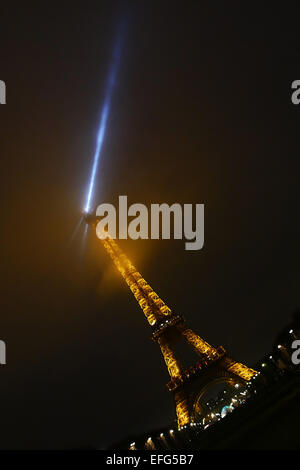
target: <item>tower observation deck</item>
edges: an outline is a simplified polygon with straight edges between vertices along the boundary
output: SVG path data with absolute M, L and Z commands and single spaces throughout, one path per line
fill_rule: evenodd
M 201 420 L 207 411 L 206 402 L 212 395 L 213 390 L 236 388 L 246 384 L 256 373 L 256 371 L 230 358 L 222 346 L 216 347 L 212 346 L 191 329 L 187 325 L 185 318 L 180 314 L 173 312 L 145 280 L 114 240 L 106 234 L 106 238 L 100 241 L 111 258 L 115 266 L 129 287 L 143 312 L 152 330 L 152 338 L 158 344 L 164 359 L 170 378 L 166 388 L 174 395 L 178 428 Z M 186 364 L 182 352 L 178 351 L 178 347 L 183 342 L 193 353 L 195 360 L 191 363 Z M 88 214 L 85 219 L 89 225 L 95 227 L 97 223 L 97 218 Z

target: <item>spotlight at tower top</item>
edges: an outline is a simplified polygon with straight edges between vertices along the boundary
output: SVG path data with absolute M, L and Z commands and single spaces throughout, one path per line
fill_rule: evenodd
M 107 123 L 110 111 L 113 91 L 119 66 L 123 36 L 123 31 L 120 30 L 113 53 L 112 60 L 110 68 L 106 87 L 105 96 L 100 118 L 100 122 L 97 137 L 96 146 L 94 154 L 89 183 L 87 190 L 84 208 L 84 213 L 90 213 L 93 202 L 97 172 L 106 130 L 107 126 Z

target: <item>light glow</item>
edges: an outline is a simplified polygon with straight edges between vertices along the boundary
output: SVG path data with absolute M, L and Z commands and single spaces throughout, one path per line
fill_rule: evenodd
M 93 163 L 91 173 L 88 189 L 86 197 L 86 202 L 84 208 L 84 213 L 89 213 L 93 202 L 93 195 L 95 187 L 95 181 L 99 164 L 99 161 L 104 140 L 111 103 L 112 95 L 113 91 L 119 64 L 120 60 L 122 34 L 120 37 L 115 48 L 113 56 L 106 89 L 105 98 L 101 114 L 99 128 L 97 138 L 96 147 L 93 159 Z

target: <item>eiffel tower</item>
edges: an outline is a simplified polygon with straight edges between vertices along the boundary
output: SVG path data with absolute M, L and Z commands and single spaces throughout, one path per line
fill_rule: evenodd
M 226 393 L 226 388 L 237 388 L 246 384 L 258 372 L 230 358 L 222 346 L 215 348 L 208 343 L 187 326 L 185 318 L 181 315 L 173 312 L 153 290 L 122 251 L 116 242 L 106 234 L 107 238 L 100 241 L 110 256 L 115 266 L 126 282 L 140 306 L 146 318 L 152 329 L 152 338 L 159 346 L 169 373 L 170 379 L 167 385 L 168 390 L 174 395 L 178 429 L 201 420 L 205 414 L 206 403 L 212 389 L 221 390 Z M 195 361 L 185 366 L 182 354 L 176 350 L 181 343 L 185 344 L 195 356 Z M 95 227 L 97 223 L 97 218 L 88 214 L 85 218 L 88 224 Z

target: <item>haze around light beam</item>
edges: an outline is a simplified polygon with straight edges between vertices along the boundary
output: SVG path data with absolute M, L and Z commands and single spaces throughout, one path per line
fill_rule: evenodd
M 105 97 L 102 109 L 96 145 L 88 188 L 87 190 L 84 211 L 86 213 L 90 212 L 93 202 L 93 195 L 94 195 L 97 172 L 106 130 L 108 118 L 110 111 L 112 96 L 117 73 L 118 71 L 121 53 L 121 45 L 123 37 L 123 34 L 120 34 L 117 41 L 114 51 L 113 55 L 106 88 Z

